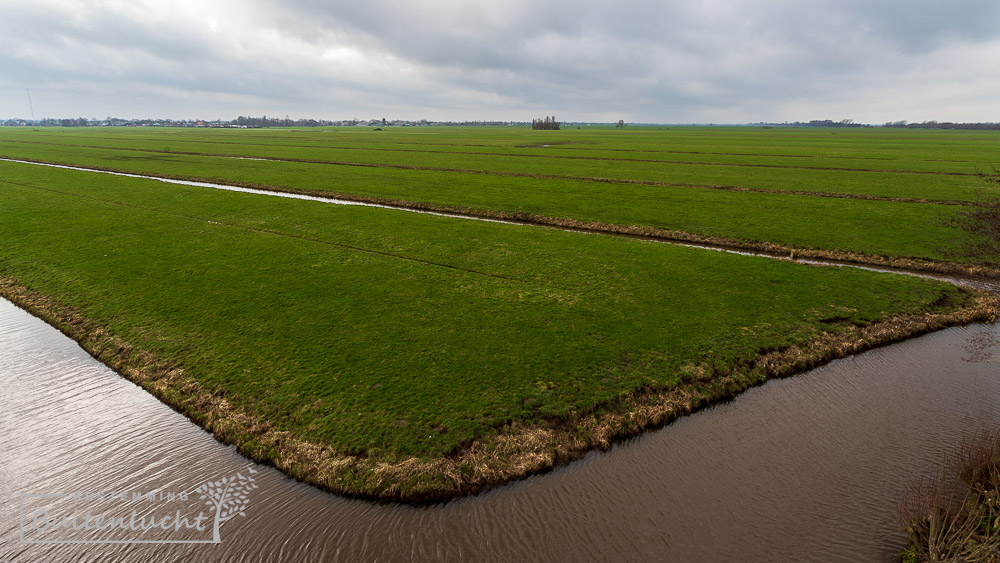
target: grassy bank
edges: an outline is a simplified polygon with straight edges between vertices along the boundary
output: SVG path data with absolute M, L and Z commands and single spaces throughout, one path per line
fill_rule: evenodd
M 330 194 L 436 208 L 459 209 L 476 215 L 529 216 L 544 222 L 572 222 L 611 230 L 636 229 L 725 242 L 733 247 L 756 248 L 765 245 L 823 253 L 862 256 L 867 263 L 891 261 L 972 263 L 958 252 L 969 236 L 946 223 L 963 204 L 976 200 L 981 183 L 974 173 L 992 168 L 994 133 L 964 132 L 707 129 L 535 132 L 516 129 L 401 128 L 379 132 L 346 129 L 239 131 L 124 129 L 54 130 L 0 130 L 0 156 L 275 189 Z M 235 160 L 233 156 L 276 160 Z
M 62 328 L 96 356 L 253 457 L 271 462 L 291 474 L 343 494 L 413 501 L 439 499 L 482 489 L 550 467 L 773 376 L 786 375 L 835 357 L 939 327 L 995 315 L 995 304 L 949 285 L 919 279 L 745 257 L 634 240 L 224 192 L 0 162 L 0 272 L 3 294 Z

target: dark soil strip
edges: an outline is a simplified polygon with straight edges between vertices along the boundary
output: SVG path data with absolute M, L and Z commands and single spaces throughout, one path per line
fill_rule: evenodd
M 564 147 L 576 150 L 600 150 L 604 152 L 675 154 L 733 156 L 790 158 L 813 159 L 869 160 L 878 161 L 898 161 L 903 159 L 887 156 L 854 156 L 832 155 L 814 155 L 792 154 L 735 152 L 713 151 L 691 151 L 651 149 L 635 149 L 607 148 L 593 149 L 574 146 L 575 147 Z M 912 162 L 943 163 L 956 163 L 960 164 L 971 163 L 977 163 L 977 161 L 949 159 L 919 159 Z M 518 147 L 526 147 L 533 146 L 539 147 L 543 145 L 521 145 Z M 420 143 L 412 143 L 416 145 Z
M 757 163 L 735 163 L 626 158 L 617 158 L 593 156 L 552 155 L 476 152 L 444 151 L 435 151 L 378 147 L 331 147 L 326 148 L 342 150 L 363 150 L 387 152 L 405 152 L 439 154 L 451 154 L 473 156 L 490 156 L 514 158 L 540 158 L 555 159 L 655 163 L 698 166 L 715 166 L 804 170 L 837 171 L 894 174 L 906 174 L 948 176 L 977 176 L 977 173 L 965 172 L 921 171 L 840 167 L 798 166 Z M 6 141 L 10 142 L 111 150 L 117 150 L 216 157 L 244 157 L 240 155 L 172 151 L 119 147 L 108 147 L 20 141 Z M 348 163 L 335 161 L 295 159 L 276 157 L 248 157 L 266 160 L 350 165 L 361 165 L 365 163 Z M 454 169 L 420 168 L 416 169 L 443 170 L 447 171 Z M 544 145 L 527 145 L 521 147 L 531 147 L 540 148 Z M 778 156 L 776 155 L 747 155 L 751 156 Z M 546 146 L 553 146 L 561 143 L 552 143 Z M 700 153 L 704 154 L 727 154 L 725 153 Z M 321 148 L 304 146 L 300 148 Z M 682 154 L 701 154 L 692 152 Z
M 385 164 L 271 157 L 249 157 L 241 155 L 218 154 L 189 152 L 170 152 L 147 149 L 123 148 L 112 149 L 80 145 L 79 148 L 87 148 L 141 152 L 159 154 L 167 154 L 216 158 L 244 159 L 271 162 L 285 162 L 322 165 L 438 172 L 554 180 L 566 180 L 618 184 L 640 185 L 658 187 L 704 189 L 785 195 L 920 204 L 963 206 L 972 206 L 974 202 L 955 200 L 930 200 L 923 198 L 915 198 L 880 196 L 864 194 L 850 194 L 801 190 L 787 190 L 736 186 L 662 182 L 642 180 L 562 175 L 552 175 L 518 172 L 512 172 Z M 11 160 L 77 166 L 72 163 L 55 162 L 18 157 Z M 93 169 L 123 173 L 133 173 L 126 170 L 101 167 Z M 220 180 L 197 180 L 209 182 L 225 182 Z M 178 176 L 173 179 L 186 179 Z
M 973 172 L 945 172 L 925 170 L 897 170 L 870 168 L 850 168 L 826 166 L 791 166 L 779 164 L 746 163 L 728 162 L 706 162 L 636 158 L 615 158 L 600 156 L 577 156 L 561 155 L 450 151 L 435 151 L 423 149 L 410 149 L 375 147 L 319 147 L 302 145 L 298 148 L 328 148 L 340 150 L 363 150 L 387 152 L 407 152 L 437 154 L 456 154 L 470 156 L 493 156 L 513 158 L 546 158 L 572 160 L 590 160 L 620 162 L 638 162 L 668 164 L 679 164 L 689 166 L 731 166 L 749 168 L 772 168 L 792 170 L 826 170 L 838 172 L 870 172 L 880 174 L 919 174 L 935 176 L 978 176 Z M 5 141 L 12 143 L 38 144 L 96 149 L 119 150 L 204 156 L 217 156 L 234 157 L 243 155 L 214 154 L 210 153 L 165 151 L 150 149 L 141 149 L 125 147 L 105 147 L 89 145 L 73 145 L 61 143 L 44 143 L 37 141 Z M 705 154 L 735 156 L 753 156 L 778 157 L 782 155 L 745 155 L 737 153 L 708 153 L 669 151 L 674 154 Z M 317 161 L 290 159 L 275 157 L 261 157 L 265 160 L 343 164 L 335 161 Z M 520 147 L 528 147 L 539 148 L 564 144 L 570 144 L 554 142 L 547 145 L 520 145 Z M 792 156 L 783 158 L 825 158 L 820 156 L 806 157 Z M 228 143 L 243 146 L 236 143 Z
M 543 148 L 549 146 L 558 146 L 562 149 L 583 150 L 599 150 L 603 152 L 673 154 L 758 157 L 846 160 L 898 161 L 903 159 L 887 156 L 863 156 L 817 155 L 705 151 L 687 151 L 675 150 L 595 148 L 576 146 L 590 144 L 584 141 L 578 142 L 560 142 L 517 145 L 517 148 Z M 441 150 L 432 150 L 424 148 L 391 148 L 383 146 L 357 146 L 303 145 L 287 144 L 282 147 L 311 149 L 328 148 L 343 150 L 364 150 L 394 152 L 414 152 L 434 154 L 451 154 L 564 158 L 622 161 L 659 162 L 672 162 L 663 160 L 652 159 L 646 160 L 641 159 L 522 154 L 516 153 L 495 153 Z M 268 147 L 267 143 L 221 141 L 215 140 L 202 140 L 170 139 L 170 143 L 191 143 L 249 147 Z M 410 147 L 466 147 L 501 148 L 497 145 L 445 143 L 425 143 L 408 141 L 395 144 Z M 971 164 L 984 164 L 978 161 L 949 159 L 919 159 L 913 162 Z M 847 169 L 863 171 L 936 174 L 934 172 L 868 169 Z M 74 139 L 86 139 L 109 140 L 105 137 L 87 136 L 75 136 Z M 293 140 L 302 140 L 288 135 L 287 137 L 269 137 L 268 141 L 278 138 Z M 34 143 L 30 141 L 5 140 L 2 142 L 21 143 Z M 944 175 L 953 174 L 977 175 L 973 173 L 939 173 Z M 146 138 L 147 142 L 160 141 L 160 139 Z

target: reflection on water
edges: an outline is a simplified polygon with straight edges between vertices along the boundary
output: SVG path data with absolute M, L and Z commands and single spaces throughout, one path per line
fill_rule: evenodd
M 440 505 L 417 508 L 342 499 L 290 480 L 274 470 L 259 465 L 246 515 L 224 523 L 220 544 L 22 544 L 19 540 L 19 496 L 39 493 L 112 490 L 190 489 L 210 479 L 247 469 L 248 461 L 94 360 L 61 334 L 4 301 L 0 301 L 0 414 L 5 445 L 0 460 L 0 560 L 52 561 L 385 561 L 432 560 L 501 561 L 660 560 L 674 561 L 877 560 L 889 557 L 903 545 L 894 518 L 895 503 L 909 479 L 937 474 L 942 456 L 956 447 L 965 433 L 982 426 L 1000 424 L 1000 342 L 996 325 L 954 328 L 839 361 L 794 378 L 770 382 L 728 402 L 552 472 L 475 497 Z

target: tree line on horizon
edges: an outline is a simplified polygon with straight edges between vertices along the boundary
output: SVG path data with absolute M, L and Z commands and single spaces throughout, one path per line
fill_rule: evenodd
M 277 118 L 265 116 L 260 117 L 240 116 L 233 120 L 161 119 L 126 119 L 109 117 L 104 119 L 71 118 L 63 119 L 8 119 L 0 121 L 0 126 L 16 127 L 21 126 L 66 127 L 136 126 L 196 127 L 244 127 L 249 128 L 272 127 L 305 127 L 375 125 L 377 120 L 360 120 L 356 119 L 332 121 L 328 120 Z M 849 119 L 837 121 L 827 119 L 804 122 L 799 121 L 779 123 L 769 122 L 748 123 L 747 125 L 757 125 L 767 127 L 869 128 L 873 127 L 921 129 L 1000 130 L 1000 122 L 978 122 L 960 123 L 945 121 L 926 121 L 919 123 L 910 123 L 904 120 L 888 122 L 878 125 L 857 123 Z M 391 125 L 509 126 L 526 124 L 527 122 L 479 121 L 430 122 L 426 120 L 412 121 L 395 120 Z M 531 124 L 533 130 L 559 130 L 562 124 L 553 115 L 540 119 L 532 119 Z M 625 127 L 625 121 L 619 121 L 615 126 L 620 129 Z M 692 123 L 694 127 L 700 124 Z M 377 123 L 382 125 L 384 120 Z
M 905 121 L 887 122 L 882 126 L 891 128 L 926 129 L 957 129 L 980 130 L 1000 130 L 1000 123 L 957 123 L 949 122 L 927 121 L 920 123 L 909 123 Z
M 73 118 L 55 119 L 51 118 L 35 119 L 0 119 L 0 126 L 13 127 L 38 126 L 43 127 L 116 127 L 139 126 L 172 127 L 227 127 L 250 128 L 288 127 L 355 126 L 425 126 L 434 125 L 457 126 L 523 126 L 528 122 L 500 121 L 429 121 L 425 119 L 417 120 L 398 120 L 388 121 L 384 119 L 369 120 L 353 119 L 341 120 L 291 119 L 287 116 L 283 118 L 240 116 L 232 120 L 170 119 L 127 119 L 108 117 L 104 119 L 90 118 Z
M 560 124 L 554 116 L 547 116 L 543 119 L 532 119 L 532 130 L 560 130 Z

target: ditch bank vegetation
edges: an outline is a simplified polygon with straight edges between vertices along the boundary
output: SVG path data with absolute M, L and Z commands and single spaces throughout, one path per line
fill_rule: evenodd
M 789 376 L 839 358 L 946 327 L 980 321 L 995 322 L 1000 301 L 996 295 L 962 290 L 960 302 L 944 297 L 921 312 L 844 327 L 838 334 L 826 333 L 778 350 L 760 350 L 757 358 L 723 369 L 707 365 L 685 366 L 696 377 L 667 390 L 644 388 L 623 396 L 586 414 L 544 419 L 538 424 L 510 423 L 448 455 L 428 458 L 382 459 L 365 455 L 346 455 L 279 430 L 265 419 L 232 405 L 223 395 L 209 392 L 182 369 L 132 345 L 64 303 L 25 287 L 13 278 L 1 276 L 0 295 L 42 319 L 79 343 L 88 353 L 149 392 L 252 460 L 271 464 L 292 477 L 340 495 L 415 504 L 441 501 L 476 493 L 573 461 L 596 449 L 608 449 L 613 442 L 662 426 L 678 417 L 733 396 L 768 379 Z
M 905 528 L 908 536 L 908 545 L 899 558 L 906 563 L 924 561 L 959 562 L 996 562 L 1000 553 L 1000 429 L 983 429 L 963 440 L 961 447 L 946 462 L 946 469 L 935 482 L 921 480 L 911 484 L 898 509 L 898 519 Z

